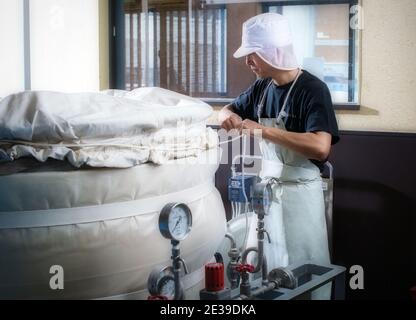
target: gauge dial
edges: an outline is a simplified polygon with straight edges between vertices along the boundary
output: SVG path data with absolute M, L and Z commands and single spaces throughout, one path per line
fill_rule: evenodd
M 263 203 L 265 214 L 268 214 L 271 206 L 273 197 L 272 190 L 270 184 L 267 184 L 265 188 L 264 187 Z
M 172 211 L 169 217 L 168 226 L 169 229 L 171 234 L 177 239 L 184 238 L 188 231 L 189 221 L 188 222 L 189 217 L 185 209 L 181 206 L 177 206 L 173 208 L 172 207 Z
M 253 198 L 252 199 L 252 204 L 254 212 L 257 214 L 267 215 L 269 212 L 273 198 L 273 195 L 271 185 L 268 183 L 259 183 L 254 186 Z
M 166 276 L 161 279 L 160 279 L 158 287 L 159 295 L 173 298 L 175 294 L 175 285 L 174 278 L 173 278 L 169 276 Z
M 148 290 L 151 295 L 158 296 L 163 296 L 171 300 L 173 300 L 175 296 L 175 287 L 174 274 L 171 266 L 161 268 L 157 268 L 152 271 L 148 279 Z
M 182 240 L 186 238 L 190 231 L 192 224 L 192 217 L 191 212 L 188 206 L 182 203 L 170 203 L 163 208 L 160 214 L 159 219 L 159 228 L 163 236 L 169 239 L 174 240 Z

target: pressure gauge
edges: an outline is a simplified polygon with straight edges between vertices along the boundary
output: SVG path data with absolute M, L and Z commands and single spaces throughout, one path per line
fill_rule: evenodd
M 180 203 L 168 203 L 162 210 L 159 217 L 159 228 L 161 233 L 165 238 L 179 241 L 185 239 L 189 233 L 191 229 L 192 223 L 192 217 L 191 212 L 189 208 L 186 204 Z
M 272 188 L 270 183 L 257 183 L 254 187 L 253 195 L 252 200 L 252 205 L 253 209 L 256 214 L 266 215 L 269 213 L 273 198 Z
M 162 270 L 158 269 L 154 269 L 151 273 L 148 279 L 148 290 L 151 295 L 156 296 L 163 296 L 170 300 L 173 300 L 175 296 L 175 289 L 174 274 L 171 266 L 169 266 L 162 269 Z

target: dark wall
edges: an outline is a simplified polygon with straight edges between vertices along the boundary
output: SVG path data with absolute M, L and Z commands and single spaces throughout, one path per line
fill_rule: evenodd
M 340 144 L 335 145 L 329 160 L 335 167 L 333 232 L 334 240 L 334 263 L 346 266 L 357 265 L 363 266 L 365 278 L 365 290 L 347 291 L 347 297 L 354 299 L 409 299 L 409 288 L 416 283 L 416 190 L 415 186 L 416 178 L 414 167 L 416 163 L 416 134 L 398 134 L 354 132 L 342 132 Z
M 409 299 L 409 288 L 416 285 L 416 134 L 377 133 L 359 132 L 341 132 L 341 141 L 333 147 L 329 161 L 334 165 L 334 201 L 333 224 L 333 263 L 349 268 L 354 265 L 361 265 L 364 270 L 364 290 L 347 290 L 347 299 Z M 222 195 L 228 216 L 230 216 L 230 205 L 227 199 L 227 182 L 230 175 L 230 165 L 222 164 L 216 174 L 216 184 Z M 347 274 L 348 282 L 351 276 Z

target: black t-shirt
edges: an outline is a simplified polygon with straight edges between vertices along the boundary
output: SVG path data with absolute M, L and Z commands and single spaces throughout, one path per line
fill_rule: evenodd
M 339 142 L 338 128 L 336 119 L 329 90 L 325 83 L 305 70 L 304 69 L 293 89 L 287 103 L 286 112 L 289 115 L 284 119 L 286 130 L 299 133 L 323 131 L 332 135 L 332 144 Z M 265 78 L 263 79 L 258 79 L 253 85 L 234 100 L 232 104 L 234 111 L 244 119 L 249 119 L 254 121 L 258 121 L 257 113 L 259 104 L 264 91 L 272 78 Z M 280 86 L 272 83 L 267 90 L 264 102 L 261 118 L 276 118 L 282 107 L 287 94 L 293 82 Z M 310 159 L 322 171 L 324 163 L 316 160 Z

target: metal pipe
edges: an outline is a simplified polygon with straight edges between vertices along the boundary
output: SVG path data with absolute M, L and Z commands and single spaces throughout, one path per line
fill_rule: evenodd
M 263 255 L 261 267 L 262 267 L 262 283 L 264 284 L 268 283 L 267 274 L 268 276 L 267 260 L 266 256 Z M 244 252 L 242 258 L 243 263 L 246 263 L 247 257 L 250 252 L 258 252 L 257 248 L 253 247 L 249 247 L 251 248 L 247 248 Z M 257 270 L 255 268 L 254 272 L 258 272 L 259 270 L 255 271 Z M 259 264 L 255 267 L 259 267 L 260 264 L 258 263 Z
M 250 296 L 249 296 L 242 294 L 241 294 L 233 300 L 248 300 L 253 298 L 261 294 L 268 292 L 277 288 L 278 288 L 278 284 L 276 282 L 272 281 L 252 291 Z
M 243 263 L 246 263 L 247 259 L 248 253 L 252 251 L 257 251 L 258 253 L 258 259 L 257 263 L 255 267 L 254 273 L 259 272 L 261 267 L 262 267 L 264 258 L 264 223 L 263 216 L 259 215 L 258 220 L 258 231 L 257 235 L 258 241 L 258 250 L 254 247 L 247 248 L 243 253 L 242 255 L 242 259 Z M 267 269 L 267 265 L 266 264 L 266 269 Z
M 267 257 L 263 255 L 262 272 L 262 284 L 267 284 L 268 282 L 268 277 L 267 279 L 268 274 L 267 261 Z
M 179 257 L 178 260 L 183 265 L 185 274 L 188 274 L 189 272 L 187 266 L 185 262 L 182 258 Z
M 278 284 L 275 282 L 273 280 L 262 286 L 252 291 L 252 296 L 256 297 L 257 296 L 264 293 L 268 292 L 277 288 L 278 288 Z
M 226 233 L 225 237 L 229 239 L 231 242 L 231 248 L 228 252 L 228 256 L 230 257 L 230 261 L 229 266 L 230 270 L 229 278 L 232 290 L 233 289 L 237 287 L 238 287 L 238 279 L 239 275 L 237 271 L 235 271 L 235 266 L 237 265 L 240 252 L 237 247 L 237 245 L 236 241 L 234 237 L 231 233 Z
M 225 236 L 227 238 L 231 241 L 231 248 L 237 248 L 236 240 L 235 240 L 234 236 L 230 233 L 226 233 Z
M 180 256 L 179 241 L 173 240 L 171 241 L 172 247 L 172 260 L 174 277 L 175 291 L 174 300 L 181 300 L 182 298 L 182 289 L 180 279 L 180 271 L 181 265 L 180 267 L 181 261 Z
M 241 275 L 242 281 L 240 285 L 240 295 L 247 296 L 251 296 L 251 285 L 249 279 L 249 273 L 247 272 L 243 272 Z

